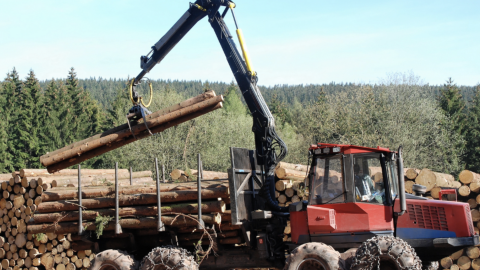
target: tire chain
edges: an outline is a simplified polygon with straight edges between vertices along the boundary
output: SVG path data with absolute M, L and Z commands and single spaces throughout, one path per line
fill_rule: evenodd
M 379 242 L 382 240 L 390 241 L 391 242 L 386 253 L 390 258 L 394 259 L 398 267 L 402 270 L 421 270 L 422 266 L 419 258 L 411 247 L 408 246 L 408 243 L 397 237 L 379 236 L 381 237 L 375 237 L 365 241 L 357 251 L 350 269 L 352 269 L 356 266 L 366 265 L 364 267 L 356 268 L 359 270 L 373 270 L 376 263 L 377 267 L 377 270 L 380 270 L 380 255 L 383 255 Z M 407 250 L 411 250 L 413 257 L 418 261 L 412 266 L 408 267 L 401 264 L 399 260 L 403 254 Z M 392 249 L 395 245 L 395 241 L 402 246 L 402 252 L 397 256 L 391 253 Z M 378 249 L 377 253 L 370 251 L 374 251 Z M 358 258 L 364 258 L 364 261 Z
M 146 256 L 144 258 L 142 262 L 142 267 L 146 263 L 147 259 L 152 265 L 144 270 L 154 270 L 157 265 L 164 265 L 166 270 L 172 270 L 177 269 L 180 267 L 185 267 L 190 270 L 198 270 L 198 264 L 192 259 L 193 265 L 189 265 L 189 266 L 185 264 L 185 257 L 192 256 L 190 252 L 186 251 L 185 249 L 172 246 L 166 246 L 160 247 L 155 248 Z M 170 259 L 173 254 L 172 250 L 176 250 L 180 251 L 181 259 L 177 264 L 171 267 L 167 264 L 170 260 Z M 159 263 L 155 263 L 154 258 L 158 257 L 159 253 L 161 260 Z M 166 252 L 168 253 L 166 260 L 163 259 Z

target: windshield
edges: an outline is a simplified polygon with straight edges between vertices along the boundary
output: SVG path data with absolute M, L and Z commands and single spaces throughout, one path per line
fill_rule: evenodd
M 312 180 L 310 188 L 311 193 L 310 200 L 310 204 L 314 205 L 332 203 L 341 203 L 345 201 L 343 167 L 343 160 L 340 155 L 328 157 L 316 158 L 316 164 L 313 170 Z

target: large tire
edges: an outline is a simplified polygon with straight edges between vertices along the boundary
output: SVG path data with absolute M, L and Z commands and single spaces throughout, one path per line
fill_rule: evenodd
M 351 248 L 346 251 L 340 254 L 341 258 L 345 261 L 345 269 L 350 270 L 352 264 L 356 254 L 357 248 Z
M 374 269 L 391 270 L 422 270 L 422 263 L 412 247 L 406 242 L 399 238 L 388 236 L 377 236 L 364 242 L 357 251 L 350 270 L 370 270 Z M 380 263 L 380 268 L 378 268 L 378 263 Z
M 430 262 L 426 264 L 423 265 L 426 265 L 425 269 L 428 270 L 438 270 L 440 266 L 439 262 L 437 261 L 434 261 Z
M 300 246 L 293 250 L 291 254 L 288 256 L 284 270 L 311 270 L 315 269 L 328 270 L 345 270 L 345 263 L 338 252 L 331 247 L 322 243 L 308 243 Z
M 138 262 L 132 258 L 129 254 L 123 251 L 115 250 L 105 250 L 105 251 L 98 253 L 95 258 L 91 263 L 89 270 L 138 270 Z
M 170 246 L 160 247 L 155 248 L 147 255 L 143 259 L 139 270 L 198 270 L 199 267 L 193 256 L 187 251 L 181 248 Z

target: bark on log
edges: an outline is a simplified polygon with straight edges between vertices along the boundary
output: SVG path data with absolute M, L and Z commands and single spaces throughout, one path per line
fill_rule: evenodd
M 309 166 L 300 164 L 295 164 L 283 162 L 279 162 L 276 167 L 275 169 L 280 168 L 305 172 L 307 172 L 309 168 Z
M 28 224 L 32 224 L 53 223 L 59 220 L 63 222 L 78 220 L 79 215 L 79 211 L 67 211 L 69 212 L 60 213 L 35 214 Z M 119 208 L 119 216 L 157 216 L 157 206 L 137 206 L 135 207 L 129 207 Z M 194 203 L 184 203 L 182 204 L 162 205 L 162 215 L 166 215 L 174 213 L 194 214 L 198 213 L 198 204 Z M 202 202 L 202 213 L 224 213 L 226 208 L 224 201 L 214 201 L 206 202 Z M 98 216 L 115 216 L 115 209 L 100 209 L 98 210 L 86 210 L 82 211 L 82 216 L 83 220 L 93 220 Z
M 78 189 L 74 187 L 70 187 L 68 188 L 55 188 L 43 193 L 41 196 L 43 202 L 77 199 L 78 197 Z M 115 192 L 114 187 L 104 186 L 94 186 L 82 188 L 82 199 L 114 196 Z M 156 194 L 156 186 L 124 186 L 119 188 L 119 195 L 144 194 Z M 173 192 L 180 191 L 197 190 L 197 184 L 186 184 L 161 184 L 160 192 Z M 202 189 L 228 188 L 227 183 L 220 182 L 217 184 L 202 184 Z
M 120 207 L 125 206 L 142 205 L 155 204 L 157 201 L 156 194 L 140 194 L 136 195 L 123 195 L 119 196 L 119 201 Z M 51 202 L 46 202 L 39 205 L 37 209 L 38 213 L 46 213 L 64 211 L 74 211 L 78 210 L 77 201 L 70 202 L 68 201 L 55 201 Z M 195 190 L 187 190 L 185 191 L 167 192 L 161 193 L 161 199 L 162 203 L 190 201 L 196 201 L 199 193 Z M 96 209 L 114 207 L 115 205 L 115 198 L 94 198 L 82 200 L 82 205 L 87 209 Z M 203 200 L 216 199 L 220 197 L 229 197 L 229 190 L 226 186 L 213 189 L 205 189 L 200 192 Z
M 115 180 L 109 179 L 111 180 L 99 178 L 88 178 L 86 179 L 82 179 L 82 186 L 95 186 L 114 185 Z M 77 179 L 59 180 L 52 180 L 52 187 L 78 187 L 78 177 Z M 152 177 L 144 177 L 140 178 L 132 178 L 132 182 L 136 185 L 151 185 L 155 184 L 155 183 Z M 119 186 L 129 186 L 130 182 L 129 178 L 123 178 L 119 180 Z
M 49 177 L 72 176 L 78 176 L 78 169 L 67 169 L 54 173 L 50 173 L 45 169 L 21 169 L 20 172 L 20 177 Z M 106 175 L 115 173 L 115 169 L 82 169 L 82 176 L 95 175 Z M 129 173 L 127 169 L 119 169 L 118 172 L 120 174 Z
M 204 239 L 208 239 L 208 236 L 202 232 L 195 232 L 197 233 L 185 234 L 180 234 L 177 236 L 179 241 L 186 241 Z M 237 230 L 233 230 L 235 231 L 229 231 L 217 232 L 217 238 L 224 238 L 235 237 L 239 235 L 239 231 Z
M 464 249 L 461 249 L 456 252 L 451 254 L 449 257 L 454 261 L 458 260 L 464 253 Z
M 64 181 L 71 181 L 69 183 L 73 183 L 72 181 L 78 181 L 78 175 L 62 175 L 56 176 L 56 172 L 53 176 L 29 177 L 24 177 L 21 179 L 25 179 L 28 181 L 35 179 L 42 179 L 43 183 L 51 183 L 55 181 L 59 182 Z M 82 181 L 89 181 L 101 179 L 110 180 L 115 180 L 115 174 L 87 174 L 82 172 Z M 132 173 L 132 178 L 136 178 L 151 177 L 153 173 L 150 171 L 141 171 Z M 118 179 L 130 179 L 130 173 L 122 169 L 118 174 Z
M 463 170 L 459 175 L 459 181 L 465 184 L 469 184 L 473 182 L 480 182 L 480 174 L 478 174 L 468 170 Z
M 187 176 L 185 177 L 197 176 L 198 174 L 198 170 L 194 170 L 192 169 L 188 171 L 178 170 L 180 169 L 174 169 L 170 174 L 171 178 L 174 180 L 180 179 L 179 178 L 183 175 Z M 205 180 L 218 179 L 228 179 L 228 173 L 223 172 L 209 171 L 203 171 L 203 179 Z
M 121 140 L 111 144 L 102 146 L 90 151 L 84 153 L 80 156 L 76 156 L 47 167 L 47 170 L 52 173 L 69 167 L 80 163 L 91 158 L 95 157 L 118 148 L 135 141 L 141 139 L 151 136 L 148 132 L 143 132 L 136 135 L 136 139 L 132 136 L 127 137 Z M 223 107 L 222 101 L 218 103 L 206 108 L 191 114 L 185 115 L 164 124 L 159 125 L 154 127 L 150 129 L 153 134 L 161 132 L 171 127 L 176 126 L 182 123 L 190 120 L 215 110 Z
M 146 126 L 142 124 L 132 125 L 131 129 L 127 128 L 97 139 L 92 140 L 87 144 L 81 145 L 55 154 L 48 157 L 40 157 L 41 164 L 47 167 L 61 161 L 66 160 L 105 145 L 110 144 L 129 136 L 133 133 L 135 135 L 146 130 Z M 149 129 L 176 119 L 182 116 L 197 112 L 223 101 L 223 96 L 217 96 L 176 111 L 161 115 L 155 118 L 151 118 L 145 122 Z
M 147 121 L 157 117 L 164 114 L 179 110 L 183 108 L 187 107 L 208 99 L 215 97 L 215 92 L 210 90 L 204 93 L 186 100 L 179 103 L 157 111 L 145 117 Z M 86 144 L 91 141 L 97 139 L 101 138 L 122 130 L 129 128 L 127 123 L 109 130 L 91 137 L 64 147 L 55 151 L 48 153 L 41 157 L 46 158 L 61 152 L 72 149 L 79 146 Z M 143 119 L 140 119 L 137 124 L 138 125 L 143 124 Z
M 468 199 L 467 203 L 468 203 L 471 209 L 473 209 L 477 207 L 478 206 L 478 202 L 477 204 L 476 199 L 472 198 Z
M 78 232 L 78 222 L 61 222 L 56 224 L 49 224 L 31 225 L 27 226 L 27 232 L 32 234 L 49 232 L 62 233 L 74 233 Z M 120 219 L 119 223 L 123 229 L 140 229 L 157 228 L 157 218 L 152 218 L 127 219 Z M 198 222 L 182 216 L 175 217 L 173 216 L 162 216 L 161 220 L 166 226 L 177 227 L 189 227 L 196 226 Z M 202 220 L 208 224 L 214 224 L 218 226 L 221 222 L 221 218 L 220 214 L 207 214 L 202 216 Z M 87 230 L 92 231 L 96 229 L 96 225 L 92 222 L 85 222 L 81 225 Z M 115 229 L 115 222 L 113 220 L 104 226 L 104 231 L 111 231 Z
M 415 180 L 416 184 L 425 185 L 427 193 L 429 191 L 436 186 L 441 187 L 450 187 L 452 186 L 451 182 L 454 182 L 454 179 L 452 175 L 434 172 L 428 169 L 423 169 L 418 175 Z

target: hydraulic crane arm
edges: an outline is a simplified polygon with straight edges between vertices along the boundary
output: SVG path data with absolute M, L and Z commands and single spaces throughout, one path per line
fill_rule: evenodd
M 262 183 L 262 194 L 271 210 L 286 212 L 287 208 L 278 206 L 274 199 L 274 169 L 277 163 L 287 155 L 287 148 L 285 144 L 276 133 L 274 119 L 257 86 L 257 74 L 253 70 L 246 50 L 241 31 L 238 27 L 236 20 L 237 32 L 243 55 L 242 59 L 228 28 L 223 19 L 230 9 L 233 15 L 234 2 L 224 0 L 196 0 L 190 7 L 166 34 L 152 47 L 152 51 L 146 56 L 141 56 L 141 66 L 142 70 L 133 81 L 133 100 L 138 103 L 139 97 L 135 90 L 135 86 L 139 84 L 142 78 L 169 53 L 172 48 L 179 42 L 198 21 L 207 16 L 210 23 L 219 41 L 242 94 L 253 118 L 253 125 L 252 129 L 254 133 L 257 157 L 258 163 L 262 166 L 265 173 Z M 222 14 L 218 13 L 221 7 L 225 8 Z

